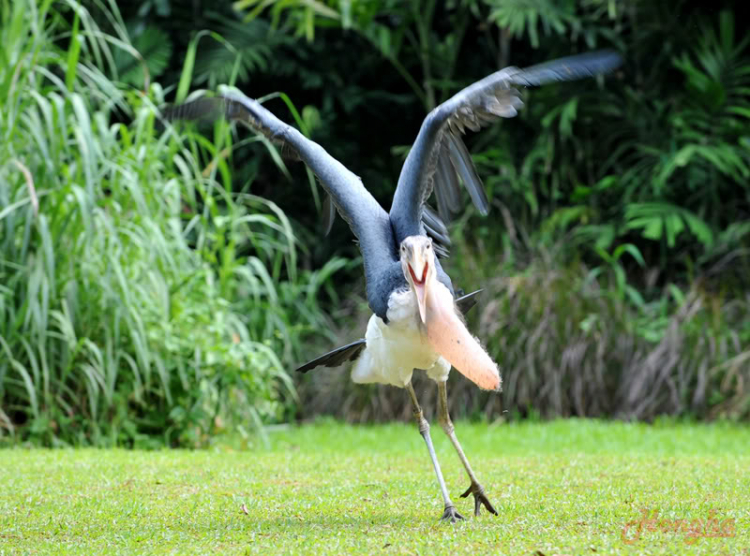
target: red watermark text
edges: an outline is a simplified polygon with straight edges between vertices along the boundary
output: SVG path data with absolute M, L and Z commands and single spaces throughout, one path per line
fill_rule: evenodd
M 621 537 L 626 544 L 633 544 L 640 540 L 643 535 L 648 533 L 677 534 L 683 535 L 687 544 L 694 544 L 702 538 L 728 538 L 736 535 L 734 518 L 719 519 L 715 510 L 710 510 L 706 519 L 675 519 L 660 517 L 658 510 L 642 509 L 640 519 L 630 521 L 622 528 Z

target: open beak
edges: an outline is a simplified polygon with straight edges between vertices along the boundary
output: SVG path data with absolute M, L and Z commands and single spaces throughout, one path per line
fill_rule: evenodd
M 425 261 L 421 269 L 421 273 L 419 279 L 410 263 L 408 266 L 417 298 L 420 317 L 423 324 L 426 324 L 426 308 L 427 286 L 426 280 L 429 263 Z

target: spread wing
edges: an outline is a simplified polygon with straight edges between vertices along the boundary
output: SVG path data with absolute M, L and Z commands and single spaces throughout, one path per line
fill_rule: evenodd
M 461 137 L 466 128 L 476 131 L 500 118 L 514 117 L 523 104 L 517 87 L 539 86 L 547 83 L 579 79 L 611 71 L 620 65 L 622 57 L 611 51 L 601 51 L 557 60 L 523 69 L 507 67 L 467 87 L 436 108 L 425 118 L 417 138 L 402 168 L 390 214 L 398 242 L 408 236 L 423 233 L 421 225 L 425 203 L 435 190 L 440 219 L 449 223 L 452 214 L 460 210 L 459 179 L 468 191 L 473 203 L 481 214 L 487 214 L 489 205 L 483 186 Z
M 209 98 L 203 98 L 180 105 L 166 108 L 162 112 L 166 120 L 189 119 L 214 119 L 218 117 L 242 121 L 280 146 L 283 154 L 301 159 L 310 167 L 331 199 L 333 204 L 357 238 L 364 262 L 368 299 L 374 312 L 379 315 L 387 310 L 387 296 L 391 293 L 378 285 L 383 283 L 383 276 L 393 272 L 393 265 L 400 267 L 397 256 L 397 248 L 387 213 L 365 188 L 359 178 L 317 144 L 292 127 L 280 120 L 258 102 L 243 95 L 231 93 Z

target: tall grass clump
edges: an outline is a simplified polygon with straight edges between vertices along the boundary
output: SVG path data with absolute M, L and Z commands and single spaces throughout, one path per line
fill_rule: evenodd
M 1 39 L 4 48 L 0 68 L 0 438 L 52 445 L 77 444 L 112 445 L 202 445 L 212 433 L 228 428 L 247 433 L 287 412 L 296 392 L 284 369 L 295 356 L 301 333 L 322 328 L 314 293 L 338 262 L 313 275 L 296 272 L 297 244 L 289 222 L 275 205 L 253 196 L 249 188 L 233 192 L 229 164 L 231 138 L 224 127 L 216 136 L 227 139 L 217 147 L 194 134 L 159 125 L 156 106 L 163 102 L 163 88 L 149 81 L 147 65 L 140 59 L 147 92 L 134 91 L 119 81 L 116 59 L 127 55 L 139 60 L 115 8 L 104 11 L 115 32 L 106 35 L 79 2 L 19 0 L 3 3 Z

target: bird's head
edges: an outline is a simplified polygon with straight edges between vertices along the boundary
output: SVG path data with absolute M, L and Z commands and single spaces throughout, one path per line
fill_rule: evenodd
M 429 237 L 419 235 L 406 237 L 400 245 L 400 258 L 403 271 L 411 290 L 416 294 L 421 321 L 426 324 L 426 303 L 427 295 L 436 275 L 435 266 L 435 256 L 432 241 Z

